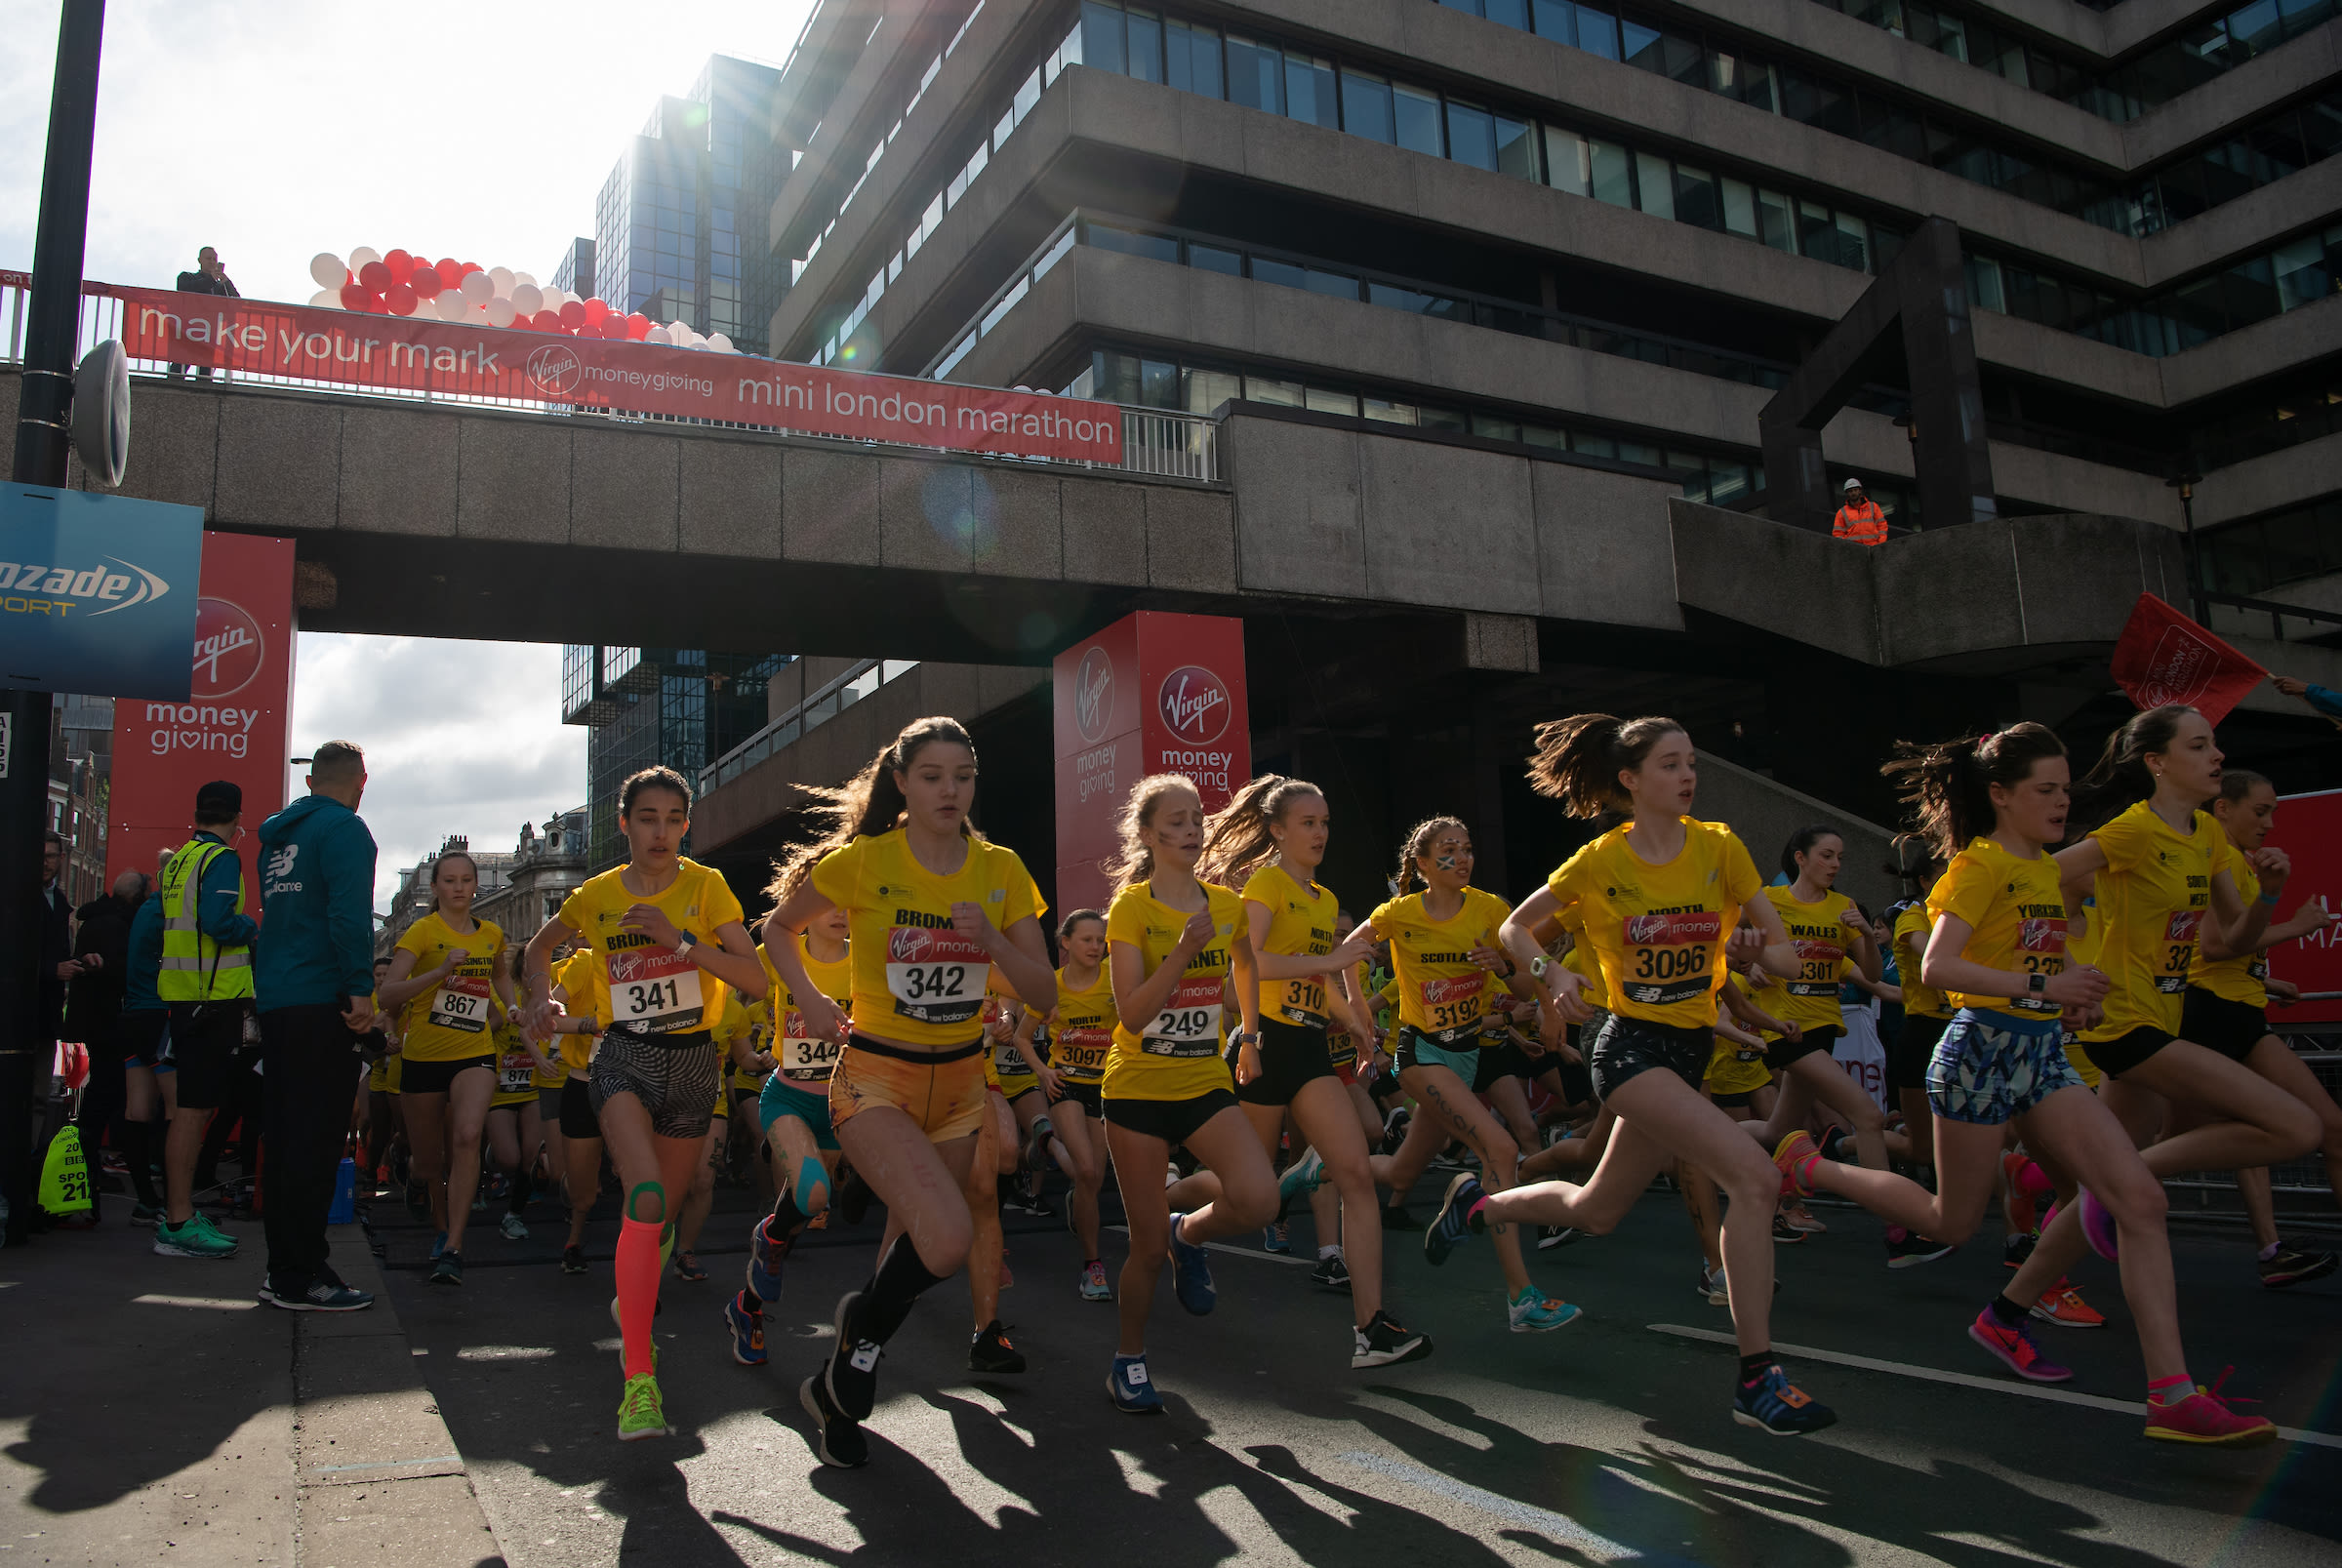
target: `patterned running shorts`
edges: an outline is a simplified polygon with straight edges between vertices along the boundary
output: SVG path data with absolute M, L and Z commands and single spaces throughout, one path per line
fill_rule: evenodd
M 1947 1120 L 1981 1125 L 2000 1125 L 2025 1113 L 2061 1089 L 2085 1087 L 2064 1051 L 2057 1018 L 2019 1018 L 2002 1012 L 1962 1009 L 1953 1018 L 1936 1046 L 1926 1072 L 1926 1092 L 1935 1114 Z

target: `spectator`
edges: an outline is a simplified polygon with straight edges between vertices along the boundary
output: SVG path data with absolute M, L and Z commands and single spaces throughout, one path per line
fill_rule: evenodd
M 160 892 L 149 892 L 136 909 L 129 931 L 123 993 L 110 1053 L 122 1064 L 126 1101 L 122 1148 L 138 1198 L 131 1217 L 134 1224 L 154 1225 L 166 1218 L 167 1201 L 153 1184 L 153 1124 L 158 1105 L 176 1099 L 165 1094 L 158 1079 L 176 1074 L 159 1072 L 170 1015 L 158 992 L 165 918 Z
M 1835 515 L 1833 529 L 1835 538 L 1875 546 L 1885 543 L 1888 533 L 1887 521 L 1882 508 L 1868 498 L 1861 481 L 1850 477 L 1845 482 L 1842 492 L 1844 502 Z
M 240 298 L 240 292 L 227 277 L 215 248 L 206 246 L 199 251 L 196 269 L 178 274 L 176 287 L 179 292 Z M 176 379 L 186 367 L 175 363 L 168 366 L 168 374 Z M 197 368 L 198 379 L 210 380 L 214 372 L 209 366 Z
M 238 1243 L 193 1208 L 194 1175 L 208 1123 L 226 1099 L 254 995 L 252 949 L 258 927 L 248 912 L 239 856 L 229 842 L 242 834 L 240 786 L 220 780 L 200 786 L 195 796 L 192 838 L 170 858 L 159 888 L 165 919 L 157 995 L 168 1006 L 177 1104 L 165 1141 L 166 1215 L 156 1233 L 155 1250 L 165 1256 L 222 1258 L 232 1256 Z
M 2342 727 L 2342 693 L 2290 676 L 2271 675 L 2271 682 L 2281 694 L 2299 699 L 2322 716 Z
M 71 926 L 73 907 L 60 883 L 68 854 L 66 842 L 61 834 L 52 830 L 45 835 L 43 858 L 41 950 L 41 1043 L 50 1048 L 61 1037 L 68 985 L 83 972 L 81 963 L 74 957 Z
M 126 1100 L 123 1057 L 113 1047 L 127 976 L 131 923 L 146 892 L 144 875 L 130 869 L 117 877 L 109 894 L 82 905 L 76 912 L 74 955 L 80 971 L 68 984 L 64 1037 L 85 1044 L 90 1055 L 90 1077 L 77 1122 L 87 1156 L 95 1163 L 101 1142 L 109 1136 L 117 1152 L 124 1146 L 119 1121 Z
M 260 1299 L 289 1310 L 349 1311 L 371 1307 L 374 1298 L 343 1283 L 329 1265 L 326 1232 L 338 1167 L 347 1143 L 352 1100 L 363 1065 L 358 1040 L 374 1026 L 372 919 L 376 844 L 356 812 L 367 781 L 362 751 L 354 743 L 335 741 L 316 748 L 307 782 L 311 794 L 264 823 L 260 845 L 266 934 L 257 974 L 266 1100 L 263 1195 L 269 1269 Z

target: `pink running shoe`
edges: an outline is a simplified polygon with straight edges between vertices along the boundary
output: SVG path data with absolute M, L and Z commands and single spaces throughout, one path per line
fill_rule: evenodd
M 2220 1379 L 2209 1389 L 2199 1384 L 2188 1397 L 2169 1401 L 2149 1400 L 2144 1433 L 2149 1439 L 2202 1445 L 2231 1446 L 2255 1446 L 2273 1441 L 2278 1435 L 2276 1425 L 2264 1417 L 2242 1416 L 2231 1411 L 2220 1391 L 2233 1368 L 2224 1369 Z
M 2022 1323 L 2012 1328 L 2002 1324 L 1989 1307 L 1979 1313 L 1967 1330 L 1968 1337 L 2023 1380 L 2039 1383 L 2063 1383 L 2071 1380 L 2074 1375 L 2071 1369 L 2048 1360 L 2033 1339 L 2029 1327 Z
M 2086 1240 L 2091 1249 L 2101 1257 L 2111 1261 L 2119 1257 L 2118 1229 L 2113 1215 L 2085 1188 L 2080 1190 L 2079 1200 L 2080 1225 Z

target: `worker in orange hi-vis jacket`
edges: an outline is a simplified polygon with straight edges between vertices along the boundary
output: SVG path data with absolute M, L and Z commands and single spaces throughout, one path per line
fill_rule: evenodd
M 1848 478 L 1843 485 L 1843 503 L 1834 516 L 1833 533 L 1836 538 L 1871 545 L 1882 544 L 1887 540 L 1888 528 L 1885 513 L 1878 503 L 1869 499 L 1859 479 Z

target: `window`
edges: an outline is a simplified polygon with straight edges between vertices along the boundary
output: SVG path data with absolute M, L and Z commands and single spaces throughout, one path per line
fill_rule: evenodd
M 1342 415 L 1353 418 L 1358 417 L 1358 399 L 1354 394 L 1312 385 L 1305 393 L 1305 406 L 1314 411 Z
M 1307 287 L 1307 269 L 1297 264 L 1255 257 L 1250 261 L 1251 276 L 1255 280 L 1298 289 Z
M 1244 379 L 1246 400 L 1278 406 L 1305 407 L 1305 391 L 1301 382 L 1247 375 Z
M 1171 87 L 1216 99 L 1223 96 L 1220 35 L 1210 27 L 1170 20 L 1165 22 L 1166 77 Z
M 1632 208 L 1634 204 L 1629 158 L 1625 148 L 1616 144 L 1589 139 L 1587 142 L 1591 172 L 1592 194 L 1596 199 L 1615 206 Z
M 1451 100 L 1446 106 L 1449 157 L 1491 172 L 1496 168 L 1493 121 L 1487 111 Z
M 1638 151 L 1635 155 L 1639 203 L 1642 211 L 1653 216 L 1670 220 L 1675 220 L 1674 186 L 1668 159 Z
M 1720 181 L 1721 206 L 1723 224 L 1727 231 L 1754 239 L 1758 235 L 1754 188 L 1742 181 L 1727 178 Z
M 1400 85 L 1393 85 L 1394 117 L 1398 145 L 1436 157 L 1445 155 L 1440 127 L 1440 104 L 1436 95 Z
M 1118 6 L 1099 3 L 1095 0 L 1084 0 L 1081 19 L 1081 61 L 1094 67 L 1119 74 L 1126 70 L 1126 58 L 1123 16 Z
M 1582 197 L 1591 193 L 1587 141 L 1573 133 L 1550 125 L 1545 128 L 1546 161 L 1549 181 L 1554 187 Z
M 1368 420 L 1414 426 L 1418 422 L 1418 409 L 1409 403 L 1367 397 L 1363 401 L 1363 417 Z
M 1678 165 L 1675 169 L 1675 209 L 1679 221 L 1711 229 L 1724 228 L 1717 193 L 1716 181 L 1709 172 Z
M 1179 261 L 1179 241 L 1168 237 L 1136 233 L 1102 224 L 1089 223 L 1086 243 L 1096 248 L 1121 252 L 1176 264 Z
M 1575 12 L 1576 48 L 1615 61 L 1621 59 L 1619 28 L 1617 19 L 1607 12 L 1584 5 L 1578 5 L 1573 8 Z
M 1190 413 L 1208 415 L 1223 402 L 1242 400 L 1243 392 L 1242 378 L 1234 373 L 1198 369 L 1189 369 L 1183 372 L 1183 404 Z
M 1227 38 L 1229 101 L 1273 114 L 1283 113 L 1282 72 L 1283 59 L 1281 50 L 1231 34 Z
M 1243 269 L 1243 259 L 1238 253 L 1198 243 L 1190 243 L 1188 247 L 1189 265 L 1200 269 L 1232 276 L 1241 277 Z
M 1493 117 L 1497 165 L 1500 172 L 1534 182 L 1539 181 L 1540 175 L 1535 131 L 1531 124 L 1498 115 Z
M 1152 14 L 1133 9 L 1127 13 L 1128 34 L 1128 73 L 1135 78 L 1157 84 L 1165 82 L 1163 30 L 1160 20 Z
M 1291 117 L 1329 129 L 1339 129 L 1336 79 L 1332 61 L 1289 52 L 1285 57 L 1284 69 L 1287 110 Z
M 1344 68 L 1340 82 L 1343 128 L 1351 133 L 1388 144 L 1394 141 L 1391 84 L 1382 77 Z

